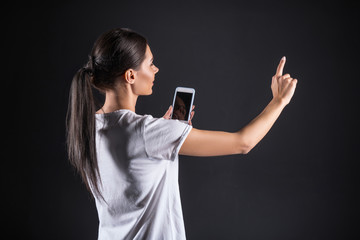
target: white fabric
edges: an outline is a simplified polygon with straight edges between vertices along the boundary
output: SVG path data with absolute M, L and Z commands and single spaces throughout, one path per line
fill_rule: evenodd
M 152 239 L 157 240 L 186 239 L 178 183 L 178 152 L 192 127 L 177 120 L 156 119 L 149 115 L 141 116 L 129 110 L 119 110 L 108 114 L 96 114 L 96 142 L 98 163 L 101 181 L 102 181 L 101 190 L 106 202 L 96 198 L 96 204 L 99 220 L 99 231 L 98 240 L 113 239 Z

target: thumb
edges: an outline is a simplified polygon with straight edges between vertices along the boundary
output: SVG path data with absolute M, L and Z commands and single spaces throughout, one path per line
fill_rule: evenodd
M 169 106 L 168 110 L 167 111 L 163 117 L 163 118 L 168 119 L 170 119 L 172 111 L 172 106 Z

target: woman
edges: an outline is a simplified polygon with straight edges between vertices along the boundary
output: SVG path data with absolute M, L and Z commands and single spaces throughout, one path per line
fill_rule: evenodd
M 271 85 L 273 98 L 264 111 L 246 126 L 237 132 L 206 131 L 193 128 L 190 124 L 183 123 L 177 120 L 170 120 L 171 106 L 163 118 L 158 119 L 148 115 L 139 115 L 134 112 L 138 96 L 151 94 L 155 75 L 159 70 L 153 63 L 153 55 L 145 38 L 128 29 L 117 28 L 102 34 L 94 44 L 88 63 L 75 74 L 71 85 L 67 122 L 67 139 L 69 158 L 71 162 L 81 175 L 84 182 L 95 198 L 99 219 L 99 239 L 185 239 L 185 233 L 178 184 L 178 154 L 196 156 L 214 156 L 234 154 L 246 154 L 261 140 L 270 129 L 284 108 L 290 101 L 295 91 L 297 80 L 283 73 L 285 58 L 281 60 Z M 105 93 L 105 104 L 96 111 L 92 93 L 93 87 Z

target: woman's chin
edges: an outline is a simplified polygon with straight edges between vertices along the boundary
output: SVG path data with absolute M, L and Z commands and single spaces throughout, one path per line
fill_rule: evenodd
M 152 86 L 146 90 L 145 89 L 138 95 L 140 96 L 144 96 L 151 95 L 153 92 Z
M 149 93 L 148 91 L 146 95 L 151 95 L 153 92 L 152 88 L 151 90 L 150 88 Z

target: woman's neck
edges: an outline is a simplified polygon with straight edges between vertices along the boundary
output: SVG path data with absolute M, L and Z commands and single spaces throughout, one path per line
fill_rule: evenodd
M 132 90 L 130 86 L 119 86 L 114 89 L 106 91 L 106 95 L 105 102 L 102 108 L 97 111 L 97 113 L 107 113 L 115 111 L 121 109 L 127 109 L 132 111 L 135 112 L 135 108 L 138 96 L 134 94 L 133 94 Z

